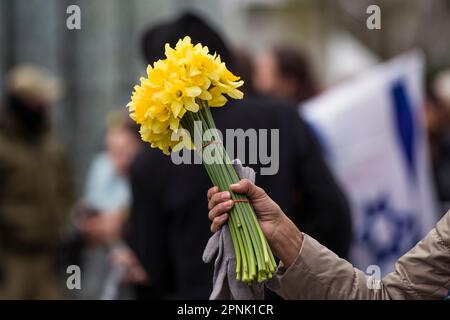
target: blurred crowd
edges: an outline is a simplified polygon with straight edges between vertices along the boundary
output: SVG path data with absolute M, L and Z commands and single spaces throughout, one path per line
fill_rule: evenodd
M 60 144 L 50 128 L 49 108 L 65 94 L 61 83 L 38 66 L 22 65 L 11 70 L 6 79 L 6 96 L 1 106 L 0 123 L 0 299 L 41 299 L 64 298 L 89 299 L 207 299 L 211 291 L 213 267 L 202 262 L 202 252 L 210 235 L 207 211 L 206 190 L 211 186 L 207 175 L 201 165 L 175 165 L 165 156 L 141 142 L 138 130 L 124 108 L 106 115 L 103 149 L 93 158 L 81 192 L 76 191 L 73 174 Z M 163 57 L 165 43 L 173 44 L 185 35 L 219 53 L 230 69 L 245 80 L 243 101 L 229 101 L 229 107 L 215 110 L 213 115 L 219 129 L 230 128 L 280 129 L 280 169 L 277 175 L 257 177 L 257 181 L 301 229 L 344 258 L 348 256 L 352 233 L 351 213 L 348 201 L 327 166 L 314 135 L 298 114 L 297 108 L 323 90 L 314 73 L 310 59 L 304 52 L 281 43 L 253 57 L 243 48 L 231 48 L 217 31 L 198 15 L 187 13 L 143 31 L 140 45 L 144 62 L 151 63 Z M 437 72 L 427 81 L 426 120 L 436 187 L 443 208 L 450 204 L 450 69 Z M 82 273 L 81 289 L 73 291 L 66 289 L 66 268 L 70 265 L 79 265 Z

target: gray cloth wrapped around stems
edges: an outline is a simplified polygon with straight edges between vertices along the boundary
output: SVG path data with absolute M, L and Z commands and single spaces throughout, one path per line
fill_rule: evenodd
M 215 257 L 214 264 L 213 289 L 209 300 L 260 300 L 264 299 L 264 285 L 261 283 L 256 283 L 249 285 L 236 279 L 236 258 L 231 236 L 227 223 L 209 239 L 203 254 L 203 262 L 210 263 Z M 240 179 L 248 179 L 255 183 L 255 171 L 249 167 L 243 167 L 241 162 L 235 158 L 233 165 Z

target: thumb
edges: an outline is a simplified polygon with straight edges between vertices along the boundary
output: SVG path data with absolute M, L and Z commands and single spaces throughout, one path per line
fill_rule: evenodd
M 235 184 L 230 185 L 230 190 L 234 192 L 242 194 L 246 194 L 249 198 L 251 200 L 256 200 L 266 196 L 265 192 L 262 188 L 258 187 L 252 183 L 249 179 L 244 179 Z

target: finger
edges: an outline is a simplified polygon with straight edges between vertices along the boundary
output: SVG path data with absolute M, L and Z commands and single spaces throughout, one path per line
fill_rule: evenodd
M 215 187 L 210 188 L 207 193 L 207 198 L 209 202 L 211 198 L 215 193 L 219 192 L 219 188 L 217 186 L 213 186 Z
M 218 192 L 213 195 L 209 201 L 208 205 L 208 209 L 210 210 L 215 206 L 220 203 L 228 200 L 231 199 L 230 192 L 226 191 L 222 192 Z
M 261 188 L 254 185 L 251 181 L 247 179 L 244 179 L 235 184 L 230 185 L 230 190 L 231 190 L 237 193 L 245 194 L 252 200 L 260 198 L 266 195 L 265 191 Z
M 221 227 L 228 219 L 228 214 L 223 214 L 223 215 L 216 217 L 213 221 L 211 225 L 211 231 L 214 233 L 218 231 Z
M 215 206 L 209 211 L 208 218 L 212 221 L 217 217 L 224 214 L 225 213 L 229 212 L 232 207 L 233 207 L 234 203 L 232 200 L 228 200 L 228 201 L 220 203 Z

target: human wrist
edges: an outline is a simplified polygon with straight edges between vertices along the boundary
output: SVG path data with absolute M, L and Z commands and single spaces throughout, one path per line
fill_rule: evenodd
M 303 241 L 303 234 L 287 216 L 283 216 L 273 234 L 271 241 L 271 245 L 273 252 L 283 263 L 286 268 L 290 267 L 298 257 Z

